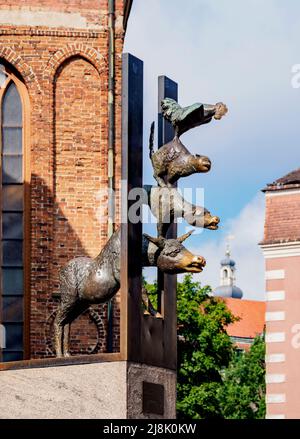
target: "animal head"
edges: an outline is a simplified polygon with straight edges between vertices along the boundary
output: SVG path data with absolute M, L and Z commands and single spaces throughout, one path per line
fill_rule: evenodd
M 211 168 L 211 162 L 209 158 L 205 156 L 202 156 L 198 154 L 194 155 L 196 156 L 192 156 L 193 165 L 195 168 L 197 172 L 208 172 Z
M 173 274 L 177 274 L 186 272 L 191 273 L 197 273 L 201 272 L 206 264 L 205 258 L 193 254 L 183 246 L 182 242 L 191 235 L 192 231 L 191 231 L 175 239 L 167 239 L 163 237 L 154 238 L 149 235 L 145 234 L 146 239 L 154 244 L 158 247 L 159 251 L 157 258 L 157 265 L 160 270 L 166 273 Z
M 210 212 L 208 211 L 206 211 L 204 215 L 204 228 L 212 230 L 216 230 L 218 229 L 218 225 L 220 221 L 220 218 L 217 216 L 211 216 Z
M 192 226 L 205 228 L 211 230 L 217 230 L 219 222 L 220 222 L 220 218 L 216 216 L 212 216 L 210 212 L 206 209 L 200 206 L 194 205 L 190 205 L 190 209 L 186 209 L 186 211 L 184 214 L 184 219 Z
M 215 105 L 216 108 L 214 117 L 216 120 L 220 120 L 228 111 L 228 109 L 226 105 L 221 102 L 220 102 Z

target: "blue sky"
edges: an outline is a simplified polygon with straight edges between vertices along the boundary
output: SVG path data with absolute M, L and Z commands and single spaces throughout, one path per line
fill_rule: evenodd
M 225 249 L 227 234 L 236 236 L 231 242 L 233 258 L 237 261 L 237 283 L 244 291 L 246 298 L 264 299 L 263 257 L 257 244 L 262 238 L 263 230 L 264 198 L 260 191 L 266 184 L 300 166 L 300 89 L 291 87 L 292 66 L 300 63 L 300 2 L 296 0 L 196 0 L 134 0 L 126 37 L 124 50 L 144 60 L 145 81 L 144 92 L 145 107 L 144 120 L 144 164 L 145 182 L 152 183 L 152 171 L 148 158 L 148 134 L 151 121 L 156 118 L 157 104 L 157 75 L 165 74 L 179 83 L 179 103 L 184 106 L 197 102 L 215 103 L 219 101 L 225 102 L 229 109 L 228 115 L 220 121 L 213 121 L 182 136 L 182 141 L 191 152 L 207 155 L 211 158 L 213 165 L 209 174 L 198 174 L 181 180 L 180 187 L 203 187 L 205 191 L 205 206 L 223 220 L 218 232 L 206 231 L 189 239 L 187 246 L 207 258 L 207 269 L 198 277 L 202 282 L 218 286 L 219 262 Z

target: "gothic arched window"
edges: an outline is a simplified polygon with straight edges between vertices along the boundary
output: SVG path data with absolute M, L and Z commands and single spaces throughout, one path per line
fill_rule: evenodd
M 25 221 L 24 212 L 24 101 L 22 94 L 24 85 L 18 77 L 0 61 L 0 121 L 1 127 L 0 136 L 1 158 L 1 196 L 0 200 L 1 222 L 1 250 L 0 259 L 1 263 L 0 278 L 1 282 L 0 305 L 0 321 L 5 330 L 5 345 L 0 351 L 0 361 L 16 361 L 24 358 L 24 276 L 24 227 Z

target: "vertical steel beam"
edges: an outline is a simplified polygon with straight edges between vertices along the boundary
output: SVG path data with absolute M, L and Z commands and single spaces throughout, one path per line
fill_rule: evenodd
M 176 300 L 177 276 L 164 274 L 158 270 L 157 276 L 158 294 L 158 309 L 164 317 L 168 331 L 168 337 L 169 341 L 165 347 L 167 354 L 172 361 L 172 365 L 176 367 L 177 351 L 176 349 L 177 345 L 177 323 Z M 161 101 L 165 98 L 171 98 L 177 101 L 178 99 L 178 84 L 166 76 L 158 76 L 158 147 L 160 147 L 172 140 L 174 136 L 174 130 L 170 122 L 166 121 L 163 117 L 161 111 Z M 177 238 L 177 224 L 171 224 L 168 231 L 167 236 L 169 238 Z M 167 351 L 172 347 L 173 351 Z
M 110 238 L 114 231 L 115 213 L 114 184 L 114 166 L 115 132 L 115 0 L 108 0 L 108 67 L 109 72 L 108 81 L 108 222 L 107 229 L 108 238 Z M 113 352 L 113 299 L 107 303 L 107 352 Z
M 141 299 L 142 281 L 142 222 L 131 223 L 128 218 L 128 211 L 135 200 L 128 200 L 128 194 L 132 188 L 143 188 L 142 164 L 143 160 L 143 62 L 130 54 L 126 53 L 122 58 L 122 157 L 122 177 L 123 183 L 126 187 L 121 201 L 122 209 L 122 219 L 127 218 L 127 222 L 121 224 L 121 351 L 122 357 L 131 361 L 140 361 L 141 351 L 141 337 L 142 315 Z
M 174 130 L 170 122 L 166 121 L 162 116 L 161 109 L 161 103 L 162 99 L 167 98 L 171 98 L 177 101 L 178 99 L 178 84 L 166 76 L 159 76 L 158 79 L 158 147 L 160 147 L 164 144 L 172 140 L 174 136 Z

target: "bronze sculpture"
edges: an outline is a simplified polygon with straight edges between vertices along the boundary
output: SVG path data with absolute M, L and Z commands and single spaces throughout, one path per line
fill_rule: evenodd
M 157 226 L 158 232 L 158 236 L 165 236 L 171 224 L 179 218 L 184 218 L 187 223 L 192 226 L 199 227 L 211 230 L 217 230 L 220 220 L 218 216 L 212 215 L 208 209 L 191 203 L 185 200 L 176 188 L 158 187 L 146 185 L 144 187 L 147 193 L 147 203 L 152 213 L 158 221 Z
M 187 107 L 181 107 L 175 100 L 168 98 L 162 99 L 161 105 L 163 117 L 167 120 L 172 123 L 175 133 L 175 137 L 180 137 L 185 132 L 193 128 L 210 122 L 214 116 L 215 120 L 220 120 L 228 111 L 226 105 L 221 102 L 214 105 L 197 103 Z
M 193 231 L 190 231 L 180 237 L 173 239 L 167 239 L 161 236 L 157 238 L 152 237 L 146 234 L 143 236 L 151 243 L 155 246 L 148 245 L 148 251 L 147 248 L 147 244 L 145 247 L 145 240 L 143 240 L 143 266 L 156 266 L 163 272 L 171 274 L 178 274 L 186 272 L 191 273 L 197 273 L 201 272 L 206 264 L 206 262 L 204 258 L 200 256 L 195 256 L 182 245 L 182 242 L 190 236 Z
M 54 327 L 56 357 L 69 356 L 69 348 L 70 324 L 80 315 L 93 304 L 106 302 L 115 295 L 119 288 L 120 284 L 120 262 L 119 258 L 120 250 L 120 233 L 115 233 L 109 240 L 98 256 L 94 259 L 86 257 L 75 258 L 68 262 L 60 271 L 60 302 L 54 322 Z
M 150 156 L 152 163 L 155 177 L 158 183 L 159 188 L 148 187 L 149 203 L 150 208 L 158 220 L 158 237 L 154 237 L 144 234 L 142 248 L 142 266 L 157 266 L 162 272 L 171 274 L 184 273 L 200 273 L 206 263 L 203 257 L 194 255 L 183 246 L 183 241 L 189 237 L 192 232 L 187 233 L 177 239 L 167 239 L 166 234 L 171 223 L 179 216 L 183 216 L 190 224 L 214 230 L 218 229 L 219 217 L 211 215 L 207 209 L 186 202 L 181 196 L 174 186 L 178 178 L 190 175 L 196 172 L 209 172 L 211 165 L 209 157 L 191 154 L 179 139 L 180 135 L 192 128 L 210 122 L 212 118 L 219 119 L 227 113 L 227 108 L 222 102 L 215 105 L 197 104 L 184 108 L 180 107 L 174 100 L 166 98 L 162 102 L 162 115 L 173 124 L 175 132 L 175 138 L 155 152 L 153 150 L 154 124 L 151 128 L 150 141 Z M 109 240 L 95 259 L 84 257 L 72 259 L 60 270 L 60 304 L 54 320 L 55 346 L 57 356 L 69 356 L 69 348 L 70 326 L 74 320 L 92 305 L 107 302 L 116 294 L 120 286 L 120 230 L 116 230 Z M 163 318 L 154 308 L 148 298 L 145 289 L 141 294 L 145 309 L 144 314 L 159 318 Z M 171 191 L 171 203 L 164 203 L 162 190 Z
M 120 230 L 117 230 L 112 236 L 96 258 L 79 257 L 71 260 L 62 269 L 60 273 L 60 304 L 54 322 L 55 348 L 57 357 L 69 356 L 69 347 L 70 325 L 74 320 L 92 305 L 106 302 L 116 294 L 120 286 Z M 203 257 L 194 255 L 181 244 L 192 233 L 190 232 L 176 239 L 154 238 L 148 235 L 144 235 L 143 244 L 143 266 L 157 266 L 163 271 L 173 274 L 185 272 L 197 273 L 202 271 L 205 261 Z
M 183 133 L 197 126 L 208 123 L 212 120 L 213 116 L 217 120 L 221 119 L 228 111 L 226 105 L 222 103 L 218 103 L 214 105 L 196 103 L 188 107 L 182 108 L 177 102 L 169 98 L 167 98 L 161 101 L 162 113 L 165 118 L 172 123 L 175 133 L 174 139 L 161 147 L 155 152 L 153 148 L 154 130 L 154 121 L 151 126 L 149 143 L 150 157 L 153 167 L 154 173 L 154 177 L 160 187 L 168 186 L 172 188 L 179 178 L 187 176 L 196 173 L 209 171 L 211 167 L 211 163 L 209 157 L 198 155 L 192 155 L 182 143 L 179 138 Z
M 176 135 L 171 142 L 164 145 L 154 152 L 153 145 L 153 138 L 154 124 L 152 122 L 149 146 L 150 153 L 150 157 L 153 167 L 154 173 L 154 177 L 160 187 L 168 186 L 172 188 L 179 178 L 188 176 L 195 173 L 200 172 L 204 173 L 209 171 L 211 167 L 211 163 L 209 157 L 198 155 L 192 155 L 182 143 Z

